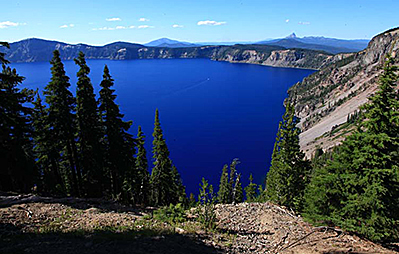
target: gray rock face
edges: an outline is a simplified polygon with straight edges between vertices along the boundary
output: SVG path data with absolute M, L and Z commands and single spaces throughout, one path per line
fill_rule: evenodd
M 301 148 L 307 153 L 309 158 L 318 144 L 323 149 L 330 148 L 340 143 L 343 139 L 338 139 L 334 142 L 330 142 L 320 136 L 332 130 L 332 128 L 346 122 L 347 116 L 357 110 L 363 104 L 367 102 L 367 98 L 377 89 L 377 81 L 382 69 L 384 63 L 388 54 L 392 55 L 396 63 L 399 63 L 399 28 L 389 30 L 374 37 L 370 42 L 366 49 L 357 53 L 336 55 L 335 57 L 340 58 L 331 64 L 327 64 L 317 72 L 306 78 L 301 82 L 289 89 L 289 100 L 296 102 L 296 113 L 301 119 L 300 126 L 303 132 L 300 137 Z

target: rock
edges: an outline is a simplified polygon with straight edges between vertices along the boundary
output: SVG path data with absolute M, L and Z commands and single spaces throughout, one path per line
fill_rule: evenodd
M 175 228 L 175 232 L 176 232 L 180 234 L 184 234 L 185 232 L 185 230 L 181 228 L 177 227 Z

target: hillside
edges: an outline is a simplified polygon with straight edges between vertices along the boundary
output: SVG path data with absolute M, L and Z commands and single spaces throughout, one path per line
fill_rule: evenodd
M 167 47 L 171 48 L 190 47 L 194 47 L 199 46 L 199 45 L 192 43 L 174 40 L 166 38 L 159 38 L 161 39 L 154 40 L 143 45 L 150 47 Z
M 217 219 L 217 229 L 206 233 L 195 220 L 195 216 L 189 211 L 185 220 L 177 223 L 170 223 L 157 220 L 150 215 L 155 210 L 151 208 L 141 209 L 123 206 L 113 202 L 99 199 L 55 198 L 48 198 L 31 195 L 19 196 L 0 196 L 0 253 L 7 253 L 111 253 L 147 253 L 303 253 L 397 253 L 379 245 L 342 231 L 338 228 L 314 227 L 303 221 L 303 219 L 284 208 L 270 203 L 242 203 L 234 205 L 217 205 L 215 211 Z
M 399 29 L 395 28 L 387 31 L 376 36 L 372 39 L 366 49 L 357 53 L 349 54 L 342 60 L 321 68 L 321 70 L 305 78 L 302 82 L 298 83 L 289 89 L 289 100 L 296 102 L 296 113 L 301 119 L 301 127 L 303 132 L 300 136 L 300 141 L 301 147 L 306 153 L 309 158 L 318 146 L 324 149 L 328 149 L 340 143 L 350 131 L 350 128 L 335 129 L 340 125 L 346 122 L 349 114 L 353 114 L 363 104 L 367 102 L 367 98 L 377 90 L 377 78 L 381 73 L 386 54 L 391 54 L 397 64 L 399 61 L 399 46 L 398 42 L 399 36 Z
M 369 41 L 367 40 L 348 40 L 331 38 L 310 36 L 301 38 L 296 36 L 295 33 L 293 33 L 285 38 L 280 39 L 268 40 L 258 42 L 256 44 L 281 46 L 290 49 L 294 48 L 298 48 L 316 50 L 324 51 L 332 54 L 357 52 L 362 50 L 366 48 Z
M 266 45 L 273 45 L 280 46 L 291 49 L 292 48 L 296 48 L 307 49 L 324 51 L 333 54 L 341 53 L 356 52 L 356 50 L 347 48 L 320 44 L 308 43 L 303 42 L 296 38 L 287 38 L 283 39 L 264 43 Z
M 123 42 L 117 42 L 101 46 L 93 46 L 82 44 L 68 44 L 60 42 L 37 39 L 28 39 L 10 44 L 10 49 L 5 50 L 8 59 L 13 63 L 20 62 L 29 62 L 50 61 L 53 50 L 59 50 L 61 55 L 62 60 L 72 60 L 77 56 L 79 51 L 85 53 L 87 59 L 103 59 L 118 60 L 141 59 L 192 58 L 206 58 L 217 61 L 222 61 L 257 64 L 280 67 L 288 67 L 318 69 L 322 66 L 338 60 L 343 56 L 334 56 L 325 52 L 303 49 L 288 49 L 279 46 L 265 45 L 244 45 L 222 46 L 176 47 L 172 48 L 166 47 L 148 47 L 143 45 Z

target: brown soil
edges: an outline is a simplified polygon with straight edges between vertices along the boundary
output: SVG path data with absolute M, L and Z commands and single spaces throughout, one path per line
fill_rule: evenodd
M 254 203 L 250 204 L 244 203 L 233 205 L 216 205 L 216 212 L 218 220 L 218 230 L 206 233 L 196 221 L 189 221 L 176 225 L 172 225 L 152 219 L 150 215 L 153 209 L 140 209 L 122 206 L 115 203 L 98 199 L 82 199 L 66 198 L 62 199 L 44 198 L 30 195 L 9 197 L 0 196 L 0 253 L 128 253 L 279 253 L 397 253 L 379 245 L 333 228 L 315 228 L 284 208 L 268 203 L 262 204 Z

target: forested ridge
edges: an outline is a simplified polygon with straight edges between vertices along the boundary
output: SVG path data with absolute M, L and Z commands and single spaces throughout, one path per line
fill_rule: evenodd
M 249 185 L 243 189 L 241 175 L 237 170 L 238 158 L 223 167 L 218 191 L 204 179 L 200 185 L 200 194 L 197 200 L 192 194 L 188 200 L 178 169 L 173 165 L 160 122 L 160 113 L 156 109 L 152 145 L 152 168 L 148 162 L 144 145 L 148 140 L 139 126 L 137 137 L 131 135 L 129 131 L 133 121 L 125 121 L 119 107 L 115 102 L 116 92 L 113 88 L 114 81 L 107 66 L 105 66 L 98 101 L 89 77 L 90 69 L 86 63 L 84 53 L 80 52 L 74 62 L 79 66 L 76 97 L 69 90 L 70 84 L 60 57 L 60 52 L 55 50 L 51 62 L 51 80 L 43 91 L 44 99 L 38 91 L 17 88 L 23 79 L 16 70 L 10 68 L 4 54 L 0 53 L 3 70 L 0 76 L 0 110 L 1 168 L 0 191 L 31 192 L 54 196 L 99 197 L 115 200 L 126 204 L 161 207 L 166 214 L 175 214 L 182 208 L 201 207 L 199 219 L 210 230 L 215 228 L 215 204 L 234 204 L 244 202 L 270 202 L 287 207 L 315 224 L 336 226 L 376 241 L 394 241 L 399 239 L 399 119 L 399 97 L 397 89 L 398 69 L 388 55 L 383 72 L 379 79 L 379 89 L 355 118 L 356 131 L 333 151 L 325 152 L 320 148 L 312 160 L 307 160 L 299 145 L 300 130 L 297 126 L 299 120 L 295 115 L 295 104 L 288 104 L 279 126 L 274 147 L 271 166 L 268 172 L 265 187 L 255 185 L 251 174 Z
M 275 66 L 301 68 L 318 69 L 325 65 L 338 60 L 340 56 L 335 56 L 324 51 L 299 48 L 288 48 L 272 45 L 244 44 L 229 45 L 225 45 L 186 47 L 173 48 L 167 47 L 151 47 L 133 43 L 123 42 L 116 42 L 101 46 L 95 46 L 83 44 L 69 44 L 61 42 L 33 38 L 11 43 L 9 49 L 0 49 L 0 52 L 5 52 L 12 63 L 21 62 L 37 62 L 44 61 L 48 62 L 52 57 L 51 52 L 58 50 L 61 56 L 61 60 L 74 60 L 82 50 L 87 59 L 131 60 L 136 59 L 190 59 L 203 58 L 218 61 L 239 62 Z

